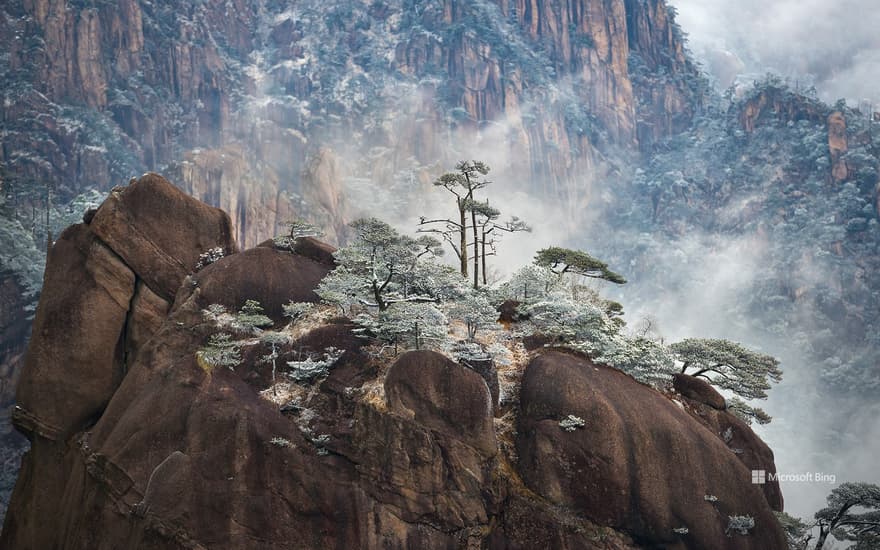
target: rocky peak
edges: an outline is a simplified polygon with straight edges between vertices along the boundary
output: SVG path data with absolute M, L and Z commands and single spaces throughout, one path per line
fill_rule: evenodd
M 803 120 L 813 122 L 824 122 L 826 117 L 826 108 L 821 102 L 791 90 L 780 83 L 776 86 L 772 83 L 750 91 L 739 105 L 738 119 L 744 131 L 751 134 L 760 123 L 774 118 L 786 122 Z
M 53 246 L 17 399 L 15 426 L 32 440 L 0 538 L 3 547 L 42 548 L 54 547 L 203 548 L 329 547 L 518 548 L 541 547 L 623 549 L 662 545 L 672 548 L 783 549 L 786 543 L 765 497 L 752 485 L 746 463 L 728 447 L 710 422 L 695 418 L 663 394 L 619 372 L 571 354 L 539 349 L 522 368 L 517 407 L 496 420 L 491 393 L 483 376 L 433 351 L 411 351 L 389 360 L 368 350 L 349 320 L 325 318 L 319 325 L 293 326 L 293 341 L 277 350 L 283 360 L 334 347 L 339 357 L 323 380 L 278 386 L 260 343 L 241 351 L 241 362 L 230 368 L 208 366 L 197 354 L 217 329 L 203 311 L 214 303 L 233 311 L 256 298 L 275 325 L 281 327 L 283 303 L 316 301 L 315 286 L 331 269 L 327 246 L 311 238 L 288 252 L 269 245 L 235 253 L 227 215 L 182 194 L 159 176 L 150 174 L 110 195 L 89 224 L 71 226 Z M 192 262 L 204 248 L 219 247 L 230 253 L 193 273 Z M 729 534 L 728 515 L 751 515 L 756 523 L 748 535 Z M 581 422 L 568 430 L 560 421 L 575 414 Z M 756 445 L 761 442 L 745 427 L 737 427 Z

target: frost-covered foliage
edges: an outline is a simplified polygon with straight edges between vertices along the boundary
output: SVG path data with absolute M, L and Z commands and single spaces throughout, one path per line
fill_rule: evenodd
M 299 361 L 290 361 L 286 363 L 290 370 L 286 375 L 297 382 L 308 382 L 316 379 L 325 377 L 328 373 L 330 368 L 340 359 L 345 351 L 330 347 L 324 350 L 323 356 L 317 359 L 310 356 L 303 360 Z
M 448 346 L 449 338 L 447 317 L 435 304 L 406 302 L 397 304 L 383 311 L 359 314 L 355 319 L 360 327 L 359 333 L 370 336 L 392 346 L 396 352 L 401 348 L 444 350 Z
M 383 311 L 397 303 L 437 303 L 444 284 L 437 277 L 443 270 L 425 271 L 427 262 L 433 257 L 442 254 L 439 241 L 425 236 L 415 239 L 402 235 L 388 224 L 375 218 L 367 218 L 355 221 L 350 225 L 356 236 L 351 245 L 338 249 L 335 254 L 338 267 L 325 278 L 317 290 L 318 295 L 327 302 L 344 307 L 356 303 Z
M 549 338 L 552 344 L 565 346 L 586 353 L 595 361 L 620 369 L 641 381 L 660 386 L 667 385 L 674 370 L 674 360 L 665 345 L 649 339 L 625 334 L 618 319 L 608 314 L 601 305 L 587 300 L 572 300 L 568 292 L 559 290 L 543 295 L 540 300 L 519 306 L 519 310 L 536 333 Z
M 217 367 L 221 366 L 230 368 L 232 370 L 241 363 L 240 344 L 232 339 L 231 335 L 227 333 L 217 333 L 210 336 L 207 346 L 200 349 L 197 353 L 197 357 L 201 364 L 211 367 Z
M 269 345 L 271 351 L 260 358 L 260 362 L 264 364 L 268 364 L 272 366 L 272 375 L 273 393 L 275 390 L 275 386 L 277 371 L 277 362 L 280 356 L 280 348 L 285 345 L 290 343 L 291 339 L 290 335 L 284 332 L 272 331 L 265 331 L 260 334 L 260 342 Z
M 776 79 L 766 79 L 726 100 L 710 103 L 691 129 L 668 140 L 632 174 L 630 184 L 616 188 L 607 216 L 608 230 L 595 244 L 596 251 L 614 265 L 629 266 L 627 277 L 638 285 L 640 296 L 627 295 L 629 299 L 651 300 L 689 290 L 689 280 L 733 280 L 731 295 L 718 304 L 730 336 L 752 339 L 787 363 L 799 360 L 834 393 L 873 395 L 880 387 L 880 319 L 861 312 L 880 310 L 880 214 L 877 210 L 876 191 L 880 161 L 880 121 L 872 120 L 870 112 L 824 104 L 808 91 L 797 90 Z M 846 122 L 847 151 L 838 159 L 845 164 L 846 180 L 836 181 L 832 174 L 832 159 L 829 149 L 828 116 L 839 107 Z M 700 264 L 716 252 L 739 242 L 748 243 L 741 254 L 716 266 L 718 271 L 705 273 Z
M 287 439 L 279 436 L 271 438 L 270 443 L 273 445 L 283 448 L 292 448 L 296 446 L 293 443 Z
M 235 316 L 227 312 L 227 311 L 224 305 L 214 303 L 209 305 L 209 306 L 201 312 L 206 321 L 216 324 L 217 326 L 224 327 L 231 326 L 235 319 Z
M 283 306 L 284 315 L 289 318 L 292 322 L 296 322 L 314 310 L 316 304 L 308 302 L 290 302 L 284 305 Z
M 824 550 L 830 538 L 843 543 L 851 543 L 847 548 L 858 550 L 873 550 L 879 547 L 880 539 L 880 488 L 875 484 L 863 482 L 845 482 L 834 488 L 827 497 L 827 506 L 816 512 L 812 521 L 808 523 L 783 512 L 777 512 L 776 516 L 786 536 L 789 547 L 793 550 Z M 809 545 L 815 539 L 815 545 Z
M 549 345 L 564 346 L 587 354 L 596 362 L 620 369 L 641 381 L 657 387 L 669 386 L 678 360 L 685 363 L 685 370 L 705 363 L 715 370 L 735 367 L 742 371 L 745 364 L 770 362 L 765 370 L 767 376 L 778 376 L 775 359 L 755 353 L 725 341 L 711 341 L 705 358 L 694 348 L 696 340 L 686 341 L 673 350 L 656 337 L 657 329 L 643 329 L 635 333 L 627 332 L 621 304 L 604 298 L 582 281 L 596 278 L 623 284 L 623 277 L 609 270 L 606 264 L 581 251 L 557 248 L 544 249 L 538 256 L 536 264 L 517 270 L 508 281 L 491 290 L 471 288 L 461 274 L 434 261 L 440 243 L 433 239 L 413 239 L 401 234 L 384 222 L 371 217 L 351 224 L 357 235 L 354 243 L 335 252 L 339 266 L 322 281 L 317 291 L 324 301 L 341 307 L 344 312 L 360 306 L 354 317 L 360 334 L 378 340 L 398 352 L 400 348 L 429 348 L 448 352 L 460 361 L 511 360 L 512 354 L 509 348 L 489 339 L 493 347 L 477 340 L 481 329 L 496 326 L 498 316 L 497 305 L 515 299 L 520 320 L 515 329 L 519 336 L 537 335 L 547 340 Z M 751 390 L 742 394 L 759 398 L 761 385 L 743 375 Z M 456 321 L 466 327 L 466 339 L 453 343 Z M 760 412 L 744 405 L 739 409 L 751 412 L 754 418 L 763 418 Z M 294 319 L 302 313 L 291 305 L 287 314 Z M 694 374 L 707 376 L 708 369 Z
M 609 269 L 608 264 L 581 250 L 574 250 L 555 246 L 539 250 L 535 259 L 535 265 L 545 267 L 559 275 L 572 274 L 590 278 L 603 279 L 618 284 L 623 284 L 627 281 L 623 276 Z
M 0 264 L 3 270 L 14 274 L 19 284 L 23 287 L 25 300 L 31 311 L 35 306 L 42 283 L 43 270 L 45 265 L 45 251 L 35 241 L 33 233 L 25 228 L 19 220 L 2 216 L 0 220 Z
M 731 532 L 740 534 L 741 535 L 748 535 L 750 530 L 754 528 L 755 524 L 755 521 L 753 517 L 746 515 L 728 516 L 728 525 L 725 532 L 729 536 Z
M 809 526 L 801 519 L 790 515 L 784 512 L 773 512 L 777 519 L 785 534 L 789 550 L 804 550 L 808 548 L 809 541 L 813 538 L 809 531 L 814 526 Z
M 316 446 L 316 453 L 320 456 L 324 456 L 328 454 L 329 450 L 325 447 L 330 441 L 330 434 L 320 434 L 310 438 L 311 443 Z
M 567 432 L 572 432 L 580 428 L 584 428 L 586 424 L 583 418 L 573 415 L 569 415 L 558 423 L 561 429 Z
M 469 341 L 475 339 L 478 330 L 496 325 L 498 314 L 485 293 L 478 290 L 469 289 L 459 298 L 445 303 L 443 308 L 450 320 L 457 320 L 465 324 Z
M 402 235 L 389 225 L 375 218 L 358 220 L 351 225 L 357 236 L 351 245 L 341 248 L 335 254 L 339 266 L 320 283 L 317 293 L 326 302 L 340 306 L 345 311 L 355 305 L 363 306 L 365 310 L 354 318 L 361 327 L 361 332 L 393 346 L 396 351 L 399 346 L 409 347 L 441 349 L 446 345 L 448 320 L 438 306 L 441 301 L 463 293 L 463 280 L 450 268 L 432 260 L 441 253 L 438 240 L 424 236 L 415 239 Z
M 499 293 L 504 298 L 515 300 L 521 302 L 535 302 L 547 296 L 553 291 L 562 287 L 563 281 L 548 268 L 530 264 L 519 269 L 513 273 L 509 280 L 502 284 Z
M 712 384 L 747 399 L 766 399 L 771 383 L 780 382 L 782 375 L 778 360 L 771 356 L 750 350 L 738 343 L 719 339 L 699 339 L 691 338 L 673 344 L 669 347 L 675 357 L 682 365 L 681 372 L 704 378 Z M 760 409 L 749 405 L 740 399 L 731 399 L 728 404 L 733 413 L 749 421 L 754 420 L 762 424 L 769 423 L 770 417 Z
M 639 380 L 658 387 L 668 386 L 670 379 L 670 374 L 674 369 L 673 357 L 667 346 L 658 341 L 643 337 L 623 335 L 617 337 L 616 342 L 597 356 L 597 360 L 615 367 L 631 375 Z
M 827 498 L 827 507 L 822 509 L 815 514 L 816 525 L 820 530 L 815 550 L 821 550 L 829 535 L 840 541 L 847 541 L 856 543 L 851 548 L 862 550 L 877 548 L 880 541 L 880 487 L 875 484 L 860 482 L 846 482 L 833 489 Z
M 225 256 L 225 250 L 221 247 L 214 247 L 199 255 L 198 261 L 195 267 L 195 271 L 198 271 L 211 264 L 221 259 Z
M 292 250 L 298 239 L 306 237 L 317 237 L 323 235 L 323 231 L 313 224 L 305 220 L 297 219 L 285 223 L 288 233 L 274 237 L 273 241 L 276 247 L 286 249 Z
M 92 188 L 75 197 L 68 203 L 47 203 L 45 193 L 52 195 L 51 190 L 26 184 L 7 174 L 0 165 L 0 275 L 13 275 L 22 288 L 26 311 L 34 311 L 41 287 L 46 258 L 47 239 L 50 235 L 54 240 L 68 226 L 82 221 L 82 216 L 86 211 L 97 207 L 105 196 Z
M 735 415 L 748 424 L 755 422 L 759 424 L 768 424 L 773 418 L 761 408 L 749 404 L 743 400 L 734 396 L 726 399 L 727 405 L 727 410 L 731 413 Z
M 723 389 L 731 391 L 748 399 L 763 399 L 767 397 L 766 391 L 770 389 L 770 383 L 781 381 L 782 373 L 778 366 L 778 360 L 771 356 L 750 350 L 738 343 L 719 339 L 701 339 L 691 338 L 672 344 L 670 348 L 678 361 L 682 363 L 682 372 L 707 379 L 713 384 Z
M 235 315 L 234 326 L 240 330 L 251 333 L 259 333 L 263 327 L 272 325 L 273 321 L 263 313 L 263 309 L 259 302 L 254 300 L 248 299 L 239 312 Z

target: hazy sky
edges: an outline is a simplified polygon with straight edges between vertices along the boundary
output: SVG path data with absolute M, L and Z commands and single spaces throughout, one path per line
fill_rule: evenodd
M 669 0 L 679 11 L 678 20 L 685 32 L 689 34 L 691 50 L 718 76 L 726 77 L 731 70 L 739 67 L 741 73 L 763 74 L 769 70 L 794 78 L 812 79 L 824 100 L 832 101 L 844 96 L 852 102 L 868 98 L 880 103 L 880 4 L 875 0 Z

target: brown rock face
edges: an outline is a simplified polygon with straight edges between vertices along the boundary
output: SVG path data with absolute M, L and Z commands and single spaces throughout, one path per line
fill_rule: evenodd
M 598 522 L 628 531 L 640 544 L 663 545 L 668 548 L 721 548 L 786 549 L 785 538 L 759 489 L 752 485 L 750 472 L 720 440 L 661 395 L 612 369 L 595 365 L 585 359 L 558 352 L 548 352 L 534 359 L 524 374 L 520 399 L 521 408 L 516 442 L 520 460 L 518 470 L 529 487 L 552 502 L 575 509 Z M 755 518 L 755 527 L 748 536 L 726 533 L 728 516 L 749 515 Z M 570 414 L 584 419 L 585 426 L 570 432 L 560 429 L 559 422 Z M 685 527 L 690 531 L 684 536 L 672 530 Z M 704 499 L 706 495 L 718 496 L 717 503 Z
M 135 289 L 131 302 L 131 307 L 129 313 L 129 321 L 126 325 L 125 342 L 125 364 L 133 364 L 134 357 L 138 350 L 143 348 L 164 321 L 170 308 L 170 303 L 163 299 L 152 291 L 142 280 L 138 280 Z
M 763 117 L 772 113 L 787 121 L 793 121 L 806 120 L 814 122 L 825 121 L 825 108 L 817 101 L 811 100 L 803 96 L 789 93 L 786 89 L 768 86 L 742 104 L 739 114 L 739 120 L 742 127 L 747 133 L 752 133 Z
M 487 384 L 479 374 L 453 362 L 438 353 L 429 351 L 416 351 L 403 354 L 390 369 L 385 382 L 385 391 L 391 410 L 405 417 L 410 417 L 416 422 L 430 428 L 459 438 L 490 456 L 497 452 L 492 410 L 492 399 Z
M 170 302 L 186 275 L 195 268 L 200 254 L 218 246 L 227 254 L 236 250 L 230 221 L 226 213 L 191 198 L 157 174 L 150 173 L 125 188 L 116 188 L 98 210 L 88 227 L 114 250 L 118 250 L 123 261 L 142 277 L 151 290 Z
M 559 519 L 559 512 L 532 497 L 518 494 L 511 481 L 500 479 L 486 386 L 477 375 L 433 353 L 417 352 L 402 356 L 387 383 L 392 402 L 378 408 L 357 399 L 357 381 L 376 374 L 362 368 L 367 359 L 345 325 L 329 325 L 306 335 L 295 349 L 339 345 L 347 352 L 302 411 L 288 418 L 256 392 L 264 387 L 266 376 L 251 376 L 267 366 L 249 358 L 237 370 L 218 369 L 208 374 L 195 363 L 195 352 L 214 329 L 204 324 L 201 309 L 216 298 L 201 289 L 220 288 L 211 279 L 232 283 L 218 264 L 199 273 L 199 287 L 183 286 L 174 309 L 153 337 L 137 352 L 135 361 L 95 426 L 66 441 L 52 441 L 35 434 L 0 541 L 4 547 L 41 548 L 63 545 L 74 548 L 382 548 L 456 548 L 485 545 L 491 548 L 530 548 L 540 541 L 557 540 L 562 548 L 633 548 L 627 537 L 576 518 Z M 275 446 L 272 438 L 283 438 L 287 443 Z M 406 370 L 416 379 L 400 379 Z M 534 529 L 522 529 L 525 517 Z
M 651 76 L 646 77 L 637 71 L 630 75 L 639 107 L 636 131 L 641 150 L 648 151 L 657 142 L 663 138 L 682 131 L 689 125 L 702 100 L 688 88 L 688 79 L 694 82 L 693 76 L 699 72 L 684 50 L 684 43 L 678 34 L 669 15 L 667 3 L 661 0 L 625 0 L 629 49 L 648 70 Z M 685 78 L 665 78 L 657 76 L 658 72 L 667 75 L 681 75 Z
M 259 247 L 221 259 L 202 270 L 193 278 L 194 286 L 205 306 L 215 303 L 220 304 L 234 312 L 242 307 L 246 300 L 256 300 L 260 303 L 269 317 L 278 320 L 283 317 L 283 305 L 289 302 L 317 302 L 319 298 L 313 290 L 332 268 L 305 257 L 295 256 L 287 252 L 265 247 Z M 181 292 L 185 297 L 190 289 L 184 288 Z M 179 294 L 178 301 L 184 299 Z
M 692 376 L 680 373 L 675 373 L 673 380 L 673 386 L 675 390 L 685 397 L 692 400 L 709 406 L 716 409 L 721 410 L 726 409 L 726 401 L 723 396 L 714 389 L 708 382 Z
M 326 266 L 335 267 L 336 261 L 334 256 L 335 248 L 327 244 L 312 237 L 298 238 L 294 246 L 294 252 L 298 255 L 306 257 Z
M 44 293 L 36 314 L 31 342 L 17 392 L 16 421 L 28 431 L 49 439 L 64 439 L 72 433 L 83 429 L 98 416 L 112 396 L 123 376 L 124 364 L 124 327 L 135 290 L 135 275 L 117 255 L 94 235 L 87 225 L 75 225 L 64 232 L 53 247 L 48 258 L 45 287 L 53 291 Z M 82 382 L 71 386 L 71 379 Z
M 834 181 L 838 183 L 846 180 L 848 176 L 848 169 L 846 161 L 841 158 L 848 150 L 846 121 L 843 113 L 836 111 L 829 115 L 827 122 L 828 128 L 828 136 L 829 149 L 832 165 L 832 170 L 831 175 Z
M 768 474 L 776 472 L 773 451 L 751 429 L 746 423 L 731 413 L 705 403 L 699 395 L 695 397 L 688 396 L 684 391 L 679 390 L 685 398 L 687 412 L 702 423 L 728 446 L 737 458 L 750 470 L 765 470 Z M 784 506 L 784 500 L 778 481 L 768 479 L 765 484 L 760 486 L 768 503 L 773 510 L 782 511 Z

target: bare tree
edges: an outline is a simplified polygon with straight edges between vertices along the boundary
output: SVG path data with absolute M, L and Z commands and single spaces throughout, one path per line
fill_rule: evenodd
M 472 268 L 473 288 L 479 288 L 482 274 L 482 284 L 487 285 L 487 257 L 496 254 L 495 239 L 502 232 L 532 231 L 530 227 L 516 216 L 503 223 L 498 221 L 501 214 L 499 210 L 489 205 L 488 199 L 481 201 L 477 199 L 475 192 L 489 185 L 490 181 L 484 178 L 490 170 L 487 165 L 479 161 L 460 161 L 456 167 L 456 171 L 444 174 L 433 183 L 446 189 L 455 196 L 458 215 L 456 220 L 449 218 L 429 219 L 425 217 L 420 217 L 419 232 L 435 233 L 451 246 L 459 260 L 461 273 L 464 278 L 469 278 L 469 261 L 472 257 Z M 471 241 L 467 242 L 470 234 Z
M 423 216 L 420 220 L 421 232 L 430 232 L 438 234 L 451 245 L 460 262 L 460 270 L 463 277 L 468 277 L 468 250 L 467 233 L 469 228 L 467 217 L 469 202 L 474 200 L 474 192 L 487 186 L 490 182 L 483 178 L 491 170 L 486 164 L 475 160 L 470 161 L 460 161 L 456 166 L 456 171 L 443 174 L 433 184 L 438 187 L 442 187 L 454 195 L 458 214 L 458 220 L 446 219 L 428 219 Z M 475 214 L 472 213 L 472 227 L 476 238 Z M 477 259 L 475 258 L 474 272 L 478 269 Z M 454 241 L 453 236 L 458 236 L 458 243 Z

